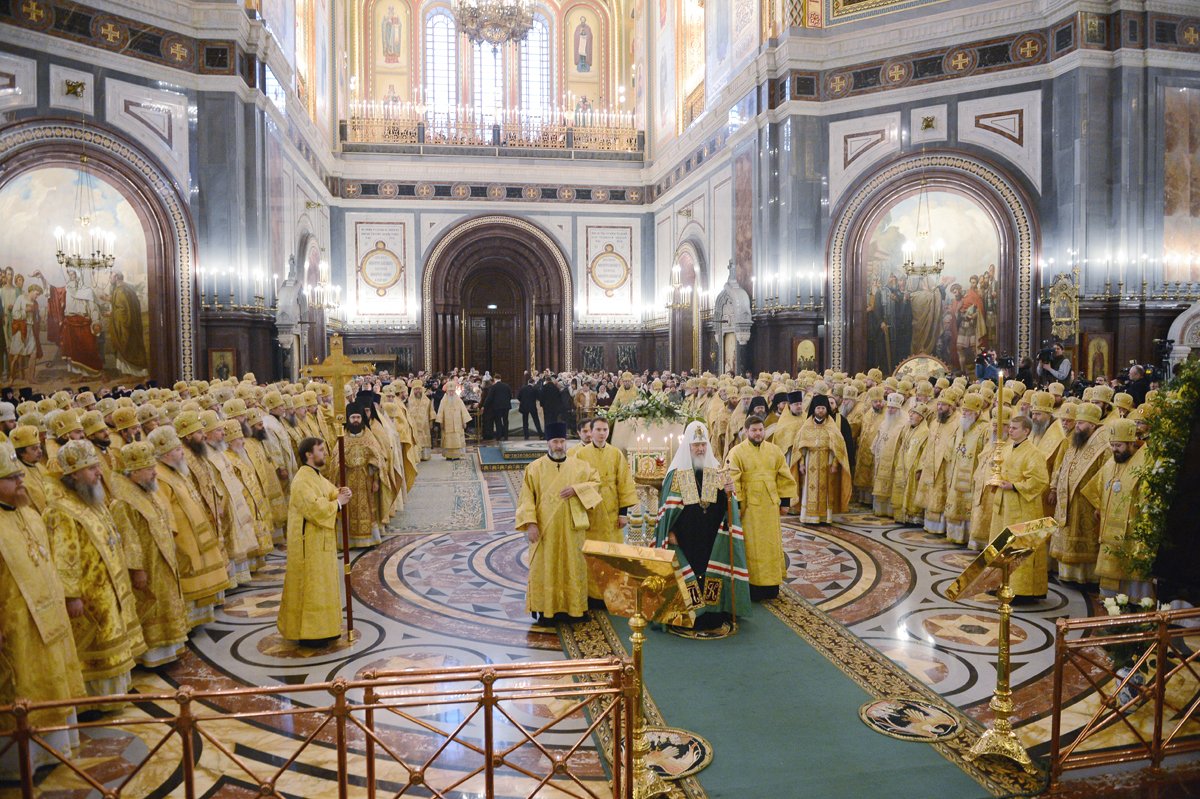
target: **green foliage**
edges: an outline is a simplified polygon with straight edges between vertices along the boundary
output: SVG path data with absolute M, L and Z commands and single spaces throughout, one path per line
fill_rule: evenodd
M 1151 417 L 1145 464 L 1136 475 L 1142 479 L 1142 498 L 1131 531 L 1123 545 L 1114 552 L 1133 574 L 1150 575 L 1159 554 L 1190 545 L 1186 539 L 1194 532 L 1189 529 L 1170 529 L 1167 523 L 1168 513 L 1178 494 L 1179 476 L 1200 398 L 1200 361 L 1190 360 L 1180 365 L 1172 382 L 1154 400 L 1155 413 Z
M 684 411 L 681 405 L 670 402 L 665 393 L 644 393 L 638 399 L 615 409 L 602 409 L 598 416 L 607 419 L 610 423 L 635 419 L 641 419 L 651 423 L 677 423 L 685 425 L 703 417 Z

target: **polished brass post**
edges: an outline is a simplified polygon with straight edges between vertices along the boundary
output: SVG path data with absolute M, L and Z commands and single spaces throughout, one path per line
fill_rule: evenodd
M 635 613 L 629 622 L 632 633 L 630 637 L 635 681 L 632 712 L 634 721 L 632 782 L 634 799 L 650 799 L 667 794 L 670 790 L 661 777 L 646 764 L 646 756 L 649 751 L 649 745 L 645 732 L 645 723 L 643 711 L 643 646 L 646 639 L 643 631 L 649 622 L 642 614 L 642 590 L 659 593 L 667 586 L 663 577 L 649 576 L 641 582 L 635 595 Z
M 1010 619 L 1012 611 L 1010 603 L 1014 596 L 1010 583 L 1010 566 L 1006 561 L 1000 565 L 1002 581 L 997 593 L 1000 604 L 999 611 L 999 637 L 996 687 L 989 706 L 994 713 L 994 721 L 963 758 L 969 762 L 983 755 L 996 755 L 1008 758 L 1018 763 L 1028 773 L 1037 773 L 1030 757 L 1017 738 L 1010 721 L 1014 708 L 1010 683 Z

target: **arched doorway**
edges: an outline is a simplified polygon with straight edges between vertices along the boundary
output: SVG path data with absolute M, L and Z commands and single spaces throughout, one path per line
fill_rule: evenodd
M 699 246 L 693 241 L 687 240 L 677 249 L 672 267 L 672 294 L 669 302 L 670 316 L 670 368 L 677 372 L 701 368 L 701 343 L 700 292 L 707 284 L 704 274 L 704 263 Z
M 464 362 L 510 380 L 524 368 L 527 351 L 523 353 L 520 347 L 522 332 L 527 329 L 525 296 L 522 287 L 501 270 L 490 274 L 480 270 L 473 273 L 462 293 L 464 324 L 467 332 L 465 344 L 467 356 Z
M 461 366 L 490 369 L 510 380 L 526 369 L 572 369 L 573 339 L 573 291 L 568 265 L 562 252 L 546 232 L 529 222 L 509 216 L 494 215 L 472 218 L 452 228 L 432 248 L 422 275 L 422 318 L 424 361 L 428 371 L 444 371 Z
M 830 358 L 833 368 L 857 370 L 898 363 L 913 353 L 937 355 L 960 369 L 965 356 L 958 350 L 959 332 L 967 342 L 964 353 L 985 342 L 1001 354 L 1030 355 L 1035 337 L 1034 296 L 1037 231 L 1028 194 L 1016 180 L 991 164 L 954 152 L 904 156 L 861 182 L 834 216 L 837 221 L 829 236 L 829 300 Z M 945 241 L 945 271 L 938 274 L 914 274 L 904 267 L 906 241 L 914 232 L 914 215 L 924 186 L 934 221 L 933 237 Z M 962 307 L 979 313 L 975 325 Z

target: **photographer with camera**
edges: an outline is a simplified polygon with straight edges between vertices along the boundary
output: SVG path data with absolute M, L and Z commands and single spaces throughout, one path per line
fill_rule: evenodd
M 1065 354 L 1061 343 L 1056 342 L 1050 347 L 1044 348 L 1039 352 L 1037 368 L 1037 375 L 1039 383 L 1059 382 L 1065 385 L 1069 385 L 1071 381 L 1072 365 L 1070 360 Z
M 994 350 L 989 350 L 985 347 L 981 346 L 978 351 L 975 361 L 975 375 L 978 380 L 991 380 L 995 382 L 999 382 L 999 368 L 996 362 L 996 354 Z

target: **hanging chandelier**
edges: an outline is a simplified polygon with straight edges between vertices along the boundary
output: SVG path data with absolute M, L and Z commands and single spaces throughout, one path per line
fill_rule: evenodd
M 524 41 L 533 25 L 533 8 L 527 0 L 458 0 L 452 8 L 458 31 L 474 44 L 479 45 L 486 43 L 491 45 L 494 52 L 507 43 Z
M 910 276 L 932 276 L 940 275 L 944 268 L 944 244 L 940 241 L 930 245 L 931 233 L 931 217 L 926 177 L 922 174 L 918 198 L 918 202 L 915 237 L 915 243 L 906 244 L 904 248 L 905 258 L 903 267 L 906 274 Z M 932 264 L 924 260 L 917 262 L 918 253 L 923 257 L 929 254 L 934 258 Z
M 93 270 L 111 268 L 115 261 L 115 234 L 94 225 L 96 211 L 94 179 L 88 167 L 88 158 L 86 154 L 80 156 L 81 167 L 79 180 L 76 188 L 75 219 L 78 228 L 69 232 L 58 226 L 54 231 L 57 262 L 65 268 Z

